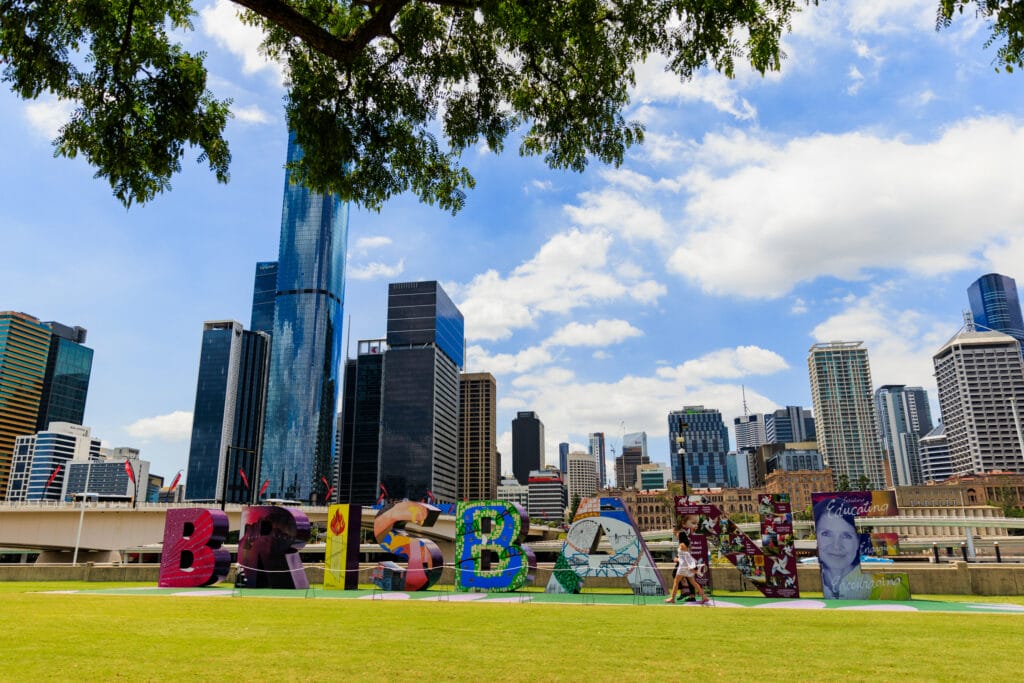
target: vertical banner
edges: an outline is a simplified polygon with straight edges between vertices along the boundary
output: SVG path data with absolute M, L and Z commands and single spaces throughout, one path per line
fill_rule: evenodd
M 765 585 L 772 597 L 780 597 L 784 589 L 795 589 L 797 585 L 797 563 L 789 494 L 760 494 L 758 501 L 758 509 L 761 525 L 761 549 L 765 559 Z
M 359 572 L 359 554 L 361 527 L 361 505 L 335 504 L 328 508 L 325 556 L 324 589 L 335 589 L 354 590 L 358 588 Z
M 857 517 L 895 517 L 898 513 L 894 491 L 813 492 L 812 499 L 823 593 L 826 599 L 862 600 L 873 599 L 902 600 L 910 599 L 909 584 L 907 574 L 879 573 L 866 573 L 861 570 L 861 555 L 874 555 L 870 534 L 860 533 L 855 526 Z

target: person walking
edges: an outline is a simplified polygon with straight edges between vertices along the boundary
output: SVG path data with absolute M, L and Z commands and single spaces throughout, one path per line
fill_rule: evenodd
M 684 584 L 688 583 L 694 593 L 700 595 L 699 604 L 707 604 L 708 599 L 704 590 L 695 579 L 696 562 L 690 553 L 688 545 L 689 539 L 684 533 L 680 533 L 677 551 L 678 559 L 671 595 L 665 602 L 673 604 L 677 593 Z

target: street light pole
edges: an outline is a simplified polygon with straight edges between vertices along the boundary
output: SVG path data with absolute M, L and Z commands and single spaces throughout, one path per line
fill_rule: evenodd
M 91 471 L 92 459 L 87 460 L 87 472 L 84 487 L 80 497 L 82 497 L 80 515 L 73 557 L 73 566 L 77 566 L 77 561 L 84 519 L 85 506 L 88 490 Z

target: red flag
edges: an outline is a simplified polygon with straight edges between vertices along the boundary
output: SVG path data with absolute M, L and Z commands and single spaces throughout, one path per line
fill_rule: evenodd
M 129 460 L 124 461 L 124 467 L 127 475 L 129 479 L 133 484 L 136 482 L 135 475 L 134 471 L 131 464 Z
M 432 504 L 436 502 L 436 498 L 432 491 L 428 490 L 426 491 L 427 495 L 427 502 Z
M 243 482 L 245 489 L 249 490 L 250 486 L 249 481 L 245 472 L 242 468 L 239 468 L 239 473 Z
M 179 471 L 174 478 L 171 483 L 169 489 L 170 492 L 173 492 L 176 488 L 180 480 L 183 471 Z
M 267 489 L 269 485 L 270 481 L 268 478 L 263 484 L 260 490 L 258 495 L 261 496 L 264 494 Z
M 49 489 L 49 488 L 62 468 L 62 464 L 57 464 L 54 468 L 43 490 Z
M 383 484 L 379 484 L 379 488 L 381 492 L 376 502 L 376 503 L 380 503 L 387 498 L 388 494 L 387 490 Z
M 327 488 L 327 490 L 324 496 L 325 500 L 330 500 L 331 495 L 334 491 L 334 487 L 330 485 L 329 481 L 322 475 L 321 480 Z

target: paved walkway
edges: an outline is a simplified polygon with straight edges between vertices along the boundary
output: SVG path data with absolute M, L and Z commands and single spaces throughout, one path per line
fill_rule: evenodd
M 710 605 L 702 606 L 692 603 L 665 604 L 660 596 L 635 596 L 628 594 L 585 592 L 578 594 L 550 594 L 539 592 L 495 593 L 463 593 L 440 590 L 417 592 L 384 592 L 367 589 L 351 591 L 311 588 L 307 590 L 267 589 L 238 589 L 217 586 L 192 589 L 160 588 L 154 587 L 135 587 L 55 591 L 64 594 L 159 595 L 183 597 L 341 599 L 500 603 L 523 604 L 654 606 L 670 609 L 740 608 L 755 609 L 824 609 L 904 612 L 1015 613 L 1024 615 L 1024 605 L 1001 603 L 940 601 L 934 600 L 887 601 L 803 599 L 775 599 L 737 596 L 713 597 Z

